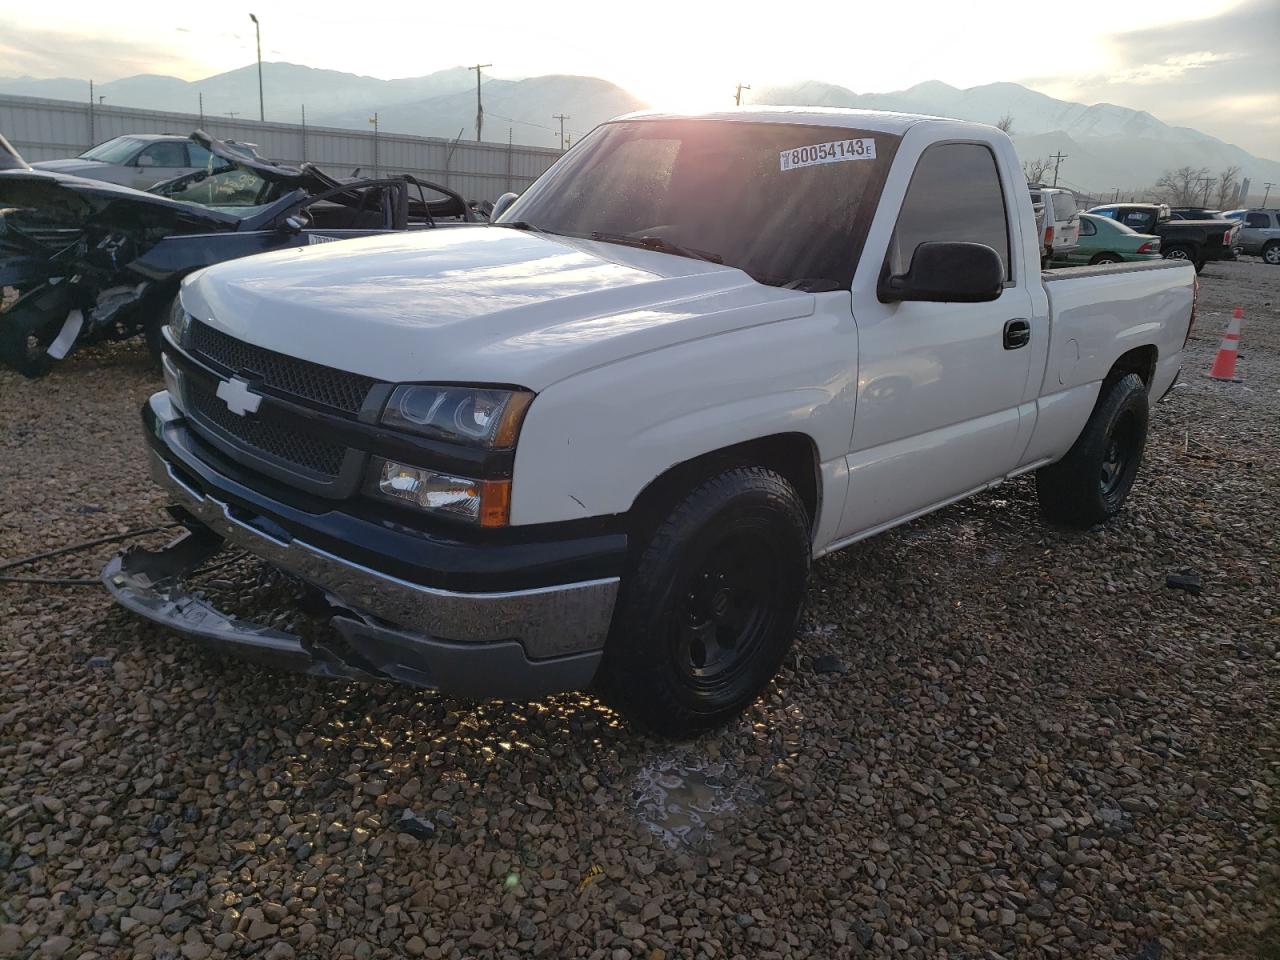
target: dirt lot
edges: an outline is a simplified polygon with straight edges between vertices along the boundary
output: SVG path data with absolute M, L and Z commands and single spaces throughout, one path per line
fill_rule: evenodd
M 640 739 L 590 697 L 562 697 L 532 706 L 463 703 L 392 686 L 344 685 L 283 675 L 205 656 L 113 607 L 100 588 L 0 584 L 0 957 L 591 957 L 612 960 L 690 957 L 1280 957 L 1277 814 L 1280 806 L 1280 271 L 1255 261 L 1209 266 L 1182 386 L 1155 413 L 1146 462 L 1126 513 L 1110 527 L 1076 535 L 1038 522 L 1032 480 L 1022 480 L 816 564 L 802 642 L 765 697 L 724 733 L 680 746 Z M 0 371 L 0 562 L 161 521 L 160 503 L 144 474 L 135 410 L 160 381 L 139 348 L 86 353 L 37 384 Z M 1246 308 L 1241 385 L 1203 378 L 1234 305 Z M 12 571 L 27 576 L 91 577 L 116 547 L 108 544 Z M 1190 570 L 1204 578 L 1201 596 L 1166 588 L 1165 575 Z M 815 670 L 819 654 L 835 654 L 846 673 Z

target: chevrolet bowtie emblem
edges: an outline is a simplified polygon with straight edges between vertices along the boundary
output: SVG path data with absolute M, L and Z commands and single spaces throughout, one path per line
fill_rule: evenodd
M 250 391 L 247 382 L 237 377 L 220 383 L 216 391 L 216 396 L 224 401 L 229 411 L 242 417 L 250 413 L 256 413 L 261 403 L 261 396 Z

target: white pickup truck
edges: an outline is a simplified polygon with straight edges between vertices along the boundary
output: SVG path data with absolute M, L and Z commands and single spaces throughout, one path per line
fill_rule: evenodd
M 121 603 L 177 632 L 300 670 L 349 677 L 388 677 L 465 696 L 517 699 L 592 687 L 646 729 L 681 737 L 726 721 L 760 694 L 792 643 L 812 560 L 1030 470 L 1049 520 L 1089 528 L 1119 511 L 1142 460 L 1149 406 L 1173 386 L 1194 315 L 1195 279 L 1190 264 L 1172 261 L 1043 272 L 1030 199 L 1010 139 L 991 126 L 869 111 L 755 108 L 701 115 L 635 114 L 598 127 L 487 226 L 370 238 L 270 253 L 213 266 L 189 278 L 166 334 L 165 385 L 143 408 L 152 471 L 190 531 L 164 551 L 128 551 L 107 565 L 103 580 Z M 333 612 L 323 635 L 302 637 L 221 614 L 187 585 L 194 571 L 226 543 L 255 554 L 325 596 Z

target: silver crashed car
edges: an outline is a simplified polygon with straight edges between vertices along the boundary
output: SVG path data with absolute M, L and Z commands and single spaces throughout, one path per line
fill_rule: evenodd
M 99 144 L 75 158 L 35 162 L 30 165 L 36 169 L 114 183 L 145 191 L 156 183 L 210 168 L 211 156 L 207 150 L 184 135 L 156 134 L 132 134 L 117 137 Z M 259 159 L 255 145 L 224 141 L 231 149 L 251 159 Z

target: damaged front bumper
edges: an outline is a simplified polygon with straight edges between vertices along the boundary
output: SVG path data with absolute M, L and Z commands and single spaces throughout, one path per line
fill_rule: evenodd
M 589 687 L 601 659 L 619 583 L 617 575 L 528 588 L 474 592 L 436 587 L 395 576 L 308 543 L 297 531 L 300 514 L 283 503 L 273 503 L 195 458 L 183 416 L 162 392 L 152 397 L 144 411 L 153 479 L 169 494 L 188 533 L 161 551 L 129 550 L 113 559 L 101 574 L 107 588 L 124 607 L 184 636 L 260 662 L 315 675 L 356 678 L 387 678 L 464 697 L 524 700 Z M 184 581 L 226 545 L 243 549 L 321 591 L 334 611 L 331 641 L 308 639 L 223 614 L 191 590 Z M 458 549 L 454 543 L 421 537 L 416 546 L 420 554 Z M 612 541 L 600 561 L 610 573 L 620 544 Z M 504 547 L 495 544 L 483 563 L 492 569 Z

